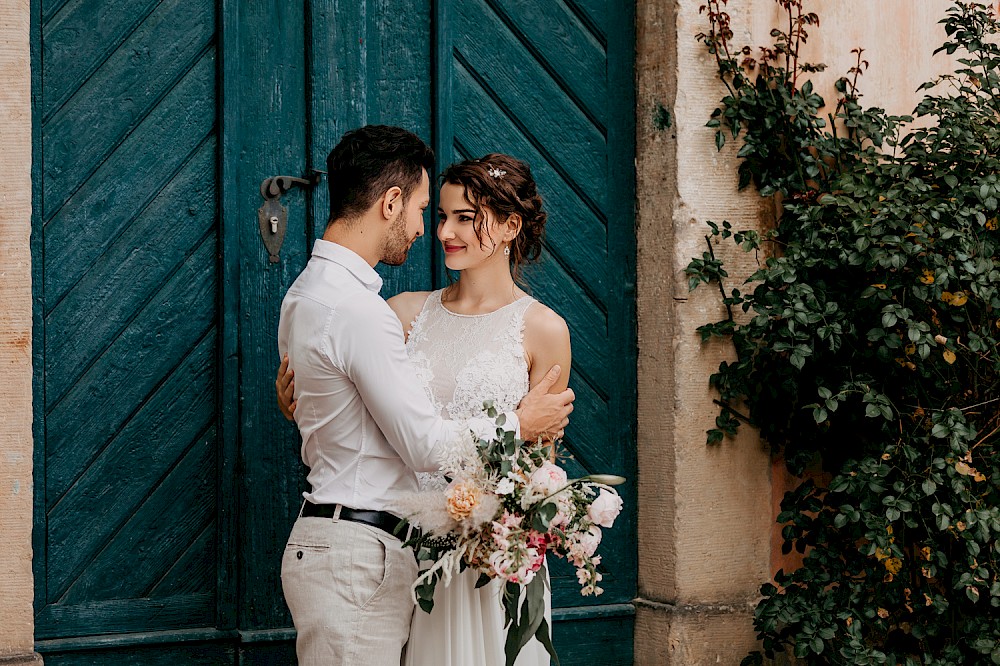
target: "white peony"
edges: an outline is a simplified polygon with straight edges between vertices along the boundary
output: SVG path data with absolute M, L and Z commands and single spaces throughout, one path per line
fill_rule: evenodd
M 588 510 L 588 516 L 593 523 L 602 527 L 610 528 L 619 514 L 624 503 L 618 495 L 602 488 L 600 493 L 590 506 Z
M 541 493 L 545 496 L 551 495 L 564 487 L 567 483 L 567 476 L 565 471 L 551 462 L 546 462 L 533 472 L 530 477 L 530 484 Z

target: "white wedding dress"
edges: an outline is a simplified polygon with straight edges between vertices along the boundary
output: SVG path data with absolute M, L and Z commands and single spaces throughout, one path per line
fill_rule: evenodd
M 499 412 L 513 411 L 529 388 L 528 369 L 522 342 L 525 312 L 535 300 L 526 296 L 491 313 L 480 315 L 461 315 L 448 310 L 441 304 L 441 290 L 431 293 L 412 325 L 406 345 L 407 351 L 432 401 L 446 419 L 463 420 L 483 415 L 483 400 L 492 400 Z M 432 614 L 415 609 L 403 666 L 505 666 L 504 646 L 506 634 L 500 597 L 502 586 L 497 579 L 479 589 L 474 588 L 479 575 L 468 570 L 451 580 L 449 586 L 437 585 Z M 549 666 L 551 660 L 541 643 L 532 637 L 516 659 L 516 666 Z M 442 475 L 418 474 L 422 488 L 445 487 Z M 551 594 L 545 590 L 546 619 L 551 629 Z

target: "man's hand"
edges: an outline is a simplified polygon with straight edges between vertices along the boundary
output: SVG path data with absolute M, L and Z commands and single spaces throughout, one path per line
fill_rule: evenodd
M 294 371 L 289 369 L 289 359 L 286 353 L 279 367 L 275 385 L 278 405 L 281 412 L 287 420 L 292 421 L 294 418 L 294 413 L 297 403 L 294 399 Z
M 521 438 L 526 441 L 535 440 L 540 436 L 547 440 L 562 438 L 564 429 L 570 423 L 568 418 L 573 409 L 574 392 L 569 388 L 559 393 L 550 393 L 551 388 L 557 382 L 561 372 L 560 365 L 554 365 L 543 378 L 521 401 L 516 411 L 520 424 Z

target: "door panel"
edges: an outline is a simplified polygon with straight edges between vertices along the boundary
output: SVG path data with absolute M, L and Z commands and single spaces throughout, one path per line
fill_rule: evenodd
M 270 263 L 258 232 L 259 185 L 266 177 L 325 170 L 325 156 L 346 130 L 368 123 L 399 124 L 434 142 L 441 164 L 494 151 L 510 152 L 531 164 L 551 217 L 542 261 L 524 274 L 533 293 L 567 318 L 573 335 L 576 409 L 568 439 L 571 474 L 608 470 L 634 478 L 634 255 L 632 159 L 632 9 L 609 11 L 609 0 L 384 0 L 284 2 L 277 0 L 32 0 L 34 187 L 36 527 L 34 532 L 37 648 L 52 664 L 294 664 L 294 632 L 281 594 L 279 570 L 283 545 L 300 504 L 305 479 L 296 431 L 279 416 L 272 395 L 280 301 L 324 231 L 328 210 L 326 185 L 283 195 L 289 223 L 279 263 Z M 625 516 L 605 540 L 605 596 L 583 599 L 571 571 L 557 563 L 553 570 L 557 645 L 565 663 L 630 663 L 636 525 Z M 404 267 L 381 267 L 383 295 L 442 286 L 447 280 L 431 220 Z M 632 484 L 623 493 L 634 507 Z
M 217 609 L 219 426 L 218 422 L 219 240 L 217 170 L 215 4 L 208 0 L 117 0 L 99 3 L 72 0 L 33 8 L 35 67 L 36 185 L 35 207 L 36 361 L 36 636 L 44 653 L 50 645 L 70 649 L 77 637 L 215 626 Z
M 533 0 L 442 0 L 436 7 L 436 148 L 442 164 L 491 152 L 508 152 L 530 164 L 549 213 L 542 261 L 526 270 L 523 279 L 534 296 L 564 316 L 571 331 L 574 355 L 571 384 L 577 395 L 576 409 L 564 443 L 571 458 L 565 462 L 571 476 L 603 471 L 630 477 L 622 492 L 630 508 L 635 502 L 634 419 L 635 386 L 633 156 L 632 8 L 595 0 L 548 2 Z M 631 663 L 632 599 L 635 595 L 636 534 L 634 520 L 624 514 L 614 529 L 605 532 L 603 596 L 582 598 L 574 572 L 562 561 L 552 562 L 555 638 L 568 663 L 591 663 L 596 650 L 609 663 Z
M 431 133 L 432 88 L 430 75 L 431 29 L 431 3 L 427 0 L 364 0 L 348 3 L 331 0 L 312 0 L 309 13 L 310 137 L 310 166 L 325 171 L 326 156 L 346 131 L 367 124 L 385 124 L 401 126 L 429 141 Z M 381 295 L 388 297 L 403 291 L 430 289 L 432 285 L 431 264 L 434 244 L 431 226 L 428 233 L 413 244 L 406 263 L 398 267 L 379 265 L 377 269 L 384 281 Z M 330 211 L 325 181 L 312 192 L 310 199 L 314 237 L 321 237 Z

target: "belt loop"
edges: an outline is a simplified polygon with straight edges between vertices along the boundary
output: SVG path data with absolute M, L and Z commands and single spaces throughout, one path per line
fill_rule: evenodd
M 341 504 L 336 504 L 332 518 L 333 523 L 339 521 L 342 509 L 343 508 Z

